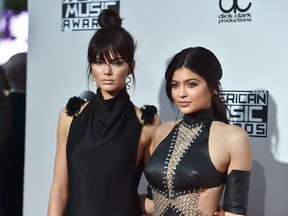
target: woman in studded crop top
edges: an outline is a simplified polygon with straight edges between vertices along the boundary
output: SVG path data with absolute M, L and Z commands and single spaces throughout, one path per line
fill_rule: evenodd
M 60 112 L 57 133 L 57 149 L 55 163 L 54 177 L 51 190 L 48 211 L 48 216 L 142 216 L 138 193 L 138 186 L 141 174 L 144 154 L 153 137 L 156 128 L 162 122 L 156 112 L 156 107 L 146 105 L 141 108 L 136 107 L 131 101 L 126 89 L 126 81 L 134 80 L 134 57 L 135 45 L 132 37 L 121 25 L 122 20 L 116 12 L 109 10 L 103 10 L 99 17 L 99 23 L 102 27 L 91 38 L 88 49 L 88 66 L 89 76 L 93 76 L 97 86 L 97 93 L 94 98 L 87 102 L 75 96 L 69 100 L 66 107 Z
M 220 80 L 222 76 L 221 66 L 215 55 L 208 49 L 201 47 L 194 47 L 185 49 L 176 54 L 169 64 L 165 74 L 166 82 L 166 92 L 169 99 L 176 104 L 183 117 L 176 122 L 165 122 L 157 130 L 151 150 L 153 153 L 144 171 L 149 184 L 148 189 L 149 193 L 145 202 L 146 213 L 158 216 L 212 216 L 218 207 L 221 196 L 225 188 L 223 205 L 225 216 L 238 215 L 247 215 L 247 210 L 250 172 L 251 166 L 251 152 L 248 134 L 238 126 L 230 125 L 226 115 L 227 107 L 221 95 L 221 89 Z

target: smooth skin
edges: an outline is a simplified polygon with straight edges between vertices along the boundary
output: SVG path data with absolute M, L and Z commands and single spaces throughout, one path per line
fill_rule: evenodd
M 210 130 L 209 145 L 209 154 L 214 165 L 219 172 L 227 171 L 228 175 L 233 169 L 240 170 L 250 171 L 251 169 L 252 158 L 249 138 L 248 134 L 240 127 L 223 123 L 219 121 L 213 121 Z M 196 73 L 186 68 L 182 67 L 174 72 L 171 84 L 172 90 L 172 97 L 180 112 L 184 114 L 190 114 L 199 110 L 209 108 L 211 105 L 211 101 L 212 93 L 207 86 L 206 81 Z M 224 212 L 217 210 L 220 212 L 215 212 L 219 206 L 219 202 L 224 186 L 222 185 L 217 187 L 205 189 L 199 201 L 199 207 L 201 210 L 209 215 L 224 215 Z M 175 125 L 175 122 L 170 121 L 162 124 L 156 131 L 155 139 L 151 148 L 151 154 L 162 140 L 165 138 Z M 153 208 L 153 204 L 151 200 L 145 199 L 145 209 L 148 214 L 152 214 Z M 234 216 L 236 215 L 225 211 L 225 216 Z
M 69 129 L 73 118 L 66 115 L 66 110 L 65 108 L 61 110 L 59 117 L 57 132 L 57 147 L 55 161 L 54 176 L 50 196 L 48 211 L 48 216 L 63 216 L 65 211 L 68 194 L 68 179 L 66 157 L 66 148 Z M 115 97 L 125 86 L 127 77 L 131 72 L 127 63 L 118 56 L 118 58 L 114 58 L 110 63 L 101 61 L 100 59 L 96 59 L 91 65 L 91 71 L 97 84 L 100 89 L 104 99 L 109 99 Z M 156 128 L 161 124 L 161 120 L 159 116 L 155 115 L 153 124 L 149 125 L 143 126 L 139 142 L 137 156 L 137 161 L 135 166 L 136 168 L 144 155 L 144 159 L 147 163 L 149 152 L 148 146 L 153 145 L 154 136 Z M 135 106 L 135 111 L 140 121 L 141 118 L 141 112 L 139 108 Z M 86 107 L 89 102 L 86 102 L 81 108 L 80 115 L 82 110 Z

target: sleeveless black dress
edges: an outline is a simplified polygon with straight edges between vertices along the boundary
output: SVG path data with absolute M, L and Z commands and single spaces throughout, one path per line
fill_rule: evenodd
M 219 172 L 212 163 L 209 153 L 208 147 L 208 143 L 210 128 L 212 121 L 217 119 L 213 115 L 211 107 L 194 113 L 190 115 L 185 115 L 183 119 L 178 123 L 174 127 L 167 137 L 158 145 L 144 170 L 145 175 L 149 183 L 150 198 L 153 199 L 154 207 L 153 215 L 170 216 L 209 216 L 198 208 L 198 203 L 202 193 L 203 189 L 215 187 L 225 183 L 226 172 Z
M 103 99 L 100 90 L 80 114 L 75 116 L 71 124 L 67 144 L 67 158 L 69 189 L 67 205 L 65 216 L 136 216 L 141 215 L 137 188 L 139 183 L 140 175 L 135 167 L 139 140 L 142 127 L 136 115 L 134 106 L 130 99 L 126 90 L 122 90 L 117 97 L 107 100 Z

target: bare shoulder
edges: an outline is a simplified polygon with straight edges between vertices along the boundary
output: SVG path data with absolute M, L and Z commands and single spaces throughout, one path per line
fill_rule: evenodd
M 216 135 L 221 136 L 226 140 L 230 142 L 240 142 L 249 140 L 249 136 L 247 132 L 245 130 L 238 126 L 230 124 L 228 124 L 218 121 L 214 121 L 212 125 L 211 130 L 213 130 Z
M 169 133 L 175 125 L 176 124 L 175 121 L 166 121 L 168 122 L 164 122 L 157 128 L 156 133 L 157 134 L 159 135 L 165 133 Z
M 251 166 L 251 161 L 252 157 L 250 140 L 248 134 L 245 130 L 240 127 L 235 125 L 222 123 L 223 122 L 213 121 L 211 128 L 211 142 L 216 145 L 217 145 L 218 149 L 221 149 L 222 153 L 228 152 L 230 163 L 229 167 L 232 169 L 234 168 L 244 170 L 249 170 Z
M 72 121 L 73 117 L 68 115 L 67 112 L 67 108 L 65 107 L 61 109 L 59 115 L 59 121 L 66 122 Z
M 158 146 L 161 141 L 167 137 L 167 136 L 171 131 L 175 125 L 177 123 L 174 121 L 166 121 L 168 122 L 164 122 L 160 125 L 158 127 L 155 132 L 154 145 L 154 149 Z
M 58 130 L 62 131 L 61 130 L 65 132 L 65 134 L 69 134 L 68 133 L 70 126 L 71 123 L 73 119 L 73 116 L 68 115 L 68 113 L 66 112 L 68 112 L 66 107 L 65 107 L 61 109 L 59 114 L 58 129 Z M 81 114 L 81 113 L 85 108 L 89 102 L 84 103 L 80 108 L 80 110 L 77 114 L 77 116 Z
M 156 129 L 160 126 L 162 122 L 160 117 L 157 113 L 151 114 L 149 123 L 143 123 L 142 114 L 142 112 L 140 108 L 136 106 L 135 105 L 135 110 L 137 117 L 139 121 L 142 125 L 142 130 L 141 134 L 140 143 L 144 144 L 146 147 L 146 144 L 151 143 L 151 142 L 154 138 Z
M 68 115 L 67 114 L 67 110 L 68 109 L 64 108 L 60 110 L 59 117 L 57 131 L 58 136 L 62 136 L 67 137 L 68 135 L 69 130 L 71 123 L 73 119 L 73 117 Z

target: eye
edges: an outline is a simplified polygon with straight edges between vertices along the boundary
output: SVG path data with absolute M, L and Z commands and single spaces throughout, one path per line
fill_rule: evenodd
M 175 89 L 176 87 L 177 89 L 178 85 L 177 83 L 173 83 L 173 81 L 170 85 L 170 87 Z
M 188 82 L 187 85 L 189 88 L 192 88 L 197 86 L 198 84 L 195 82 Z
M 124 64 L 124 61 L 119 59 L 114 59 L 116 60 L 113 60 L 111 64 L 115 65 L 120 66 Z
M 92 63 L 98 65 L 100 65 L 104 63 L 99 59 L 94 60 Z

